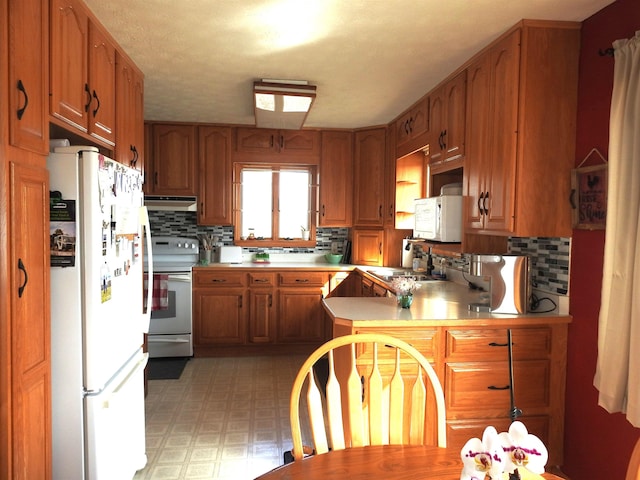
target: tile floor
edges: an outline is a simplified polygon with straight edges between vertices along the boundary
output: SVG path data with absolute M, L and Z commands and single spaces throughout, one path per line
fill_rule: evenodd
M 148 466 L 136 474 L 134 480 L 228 479 L 238 480 L 251 479 L 283 463 L 283 452 L 291 449 L 289 421 L 289 396 L 293 379 L 306 356 L 271 356 L 267 357 L 197 358 L 188 361 L 180 380 L 149 380 L 146 404 Z

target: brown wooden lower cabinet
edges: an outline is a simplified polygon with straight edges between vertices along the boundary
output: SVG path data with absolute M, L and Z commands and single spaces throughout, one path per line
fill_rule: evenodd
M 517 319 L 511 329 L 514 378 L 513 388 L 510 384 L 507 328 L 464 326 L 465 319 L 458 325 L 438 326 L 436 320 L 433 327 L 350 327 L 346 325 L 334 325 L 334 336 L 356 333 L 385 333 L 403 339 L 417 348 L 432 364 L 441 381 L 445 397 L 447 425 L 447 446 L 460 450 L 468 439 L 475 437 L 481 438 L 485 428 L 492 424 L 499 432 L 507 431 L 511 421 L 511 387 L 513 389 L 515 406 L 523 412 L 518 419 L 524 423 L 529 432 L 539 437 L 549 449 L 549 466 L 562 465 L 563 453 L 565 380 L 567 323 L 557 323 L 550 319 L 539 318 L 529 324 Z M 370 364 L 370 352 L 362 348 L 358 353 L 359 372 L 365 376 Z

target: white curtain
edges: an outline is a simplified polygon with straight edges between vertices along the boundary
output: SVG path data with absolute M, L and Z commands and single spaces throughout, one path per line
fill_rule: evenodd
M 613 42 L 615 62 L 610 124 L 607 220 L 606 227 L 602 293 L 598 337 L 598 357 L 594 384 L 599 391 L 599 404 L 609 412 L 624 412 L 632 425 L 640 428 L 640 31 L 631 39 Z

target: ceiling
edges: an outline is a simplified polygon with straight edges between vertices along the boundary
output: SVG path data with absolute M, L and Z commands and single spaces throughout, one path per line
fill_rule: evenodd
M 88 6 L 145 74 L 145 120 L 243 124 L 254 124 L 252 89 L 253 82 L 262 79 L 306 80 L 317 87 L 317 97 L 305 123 L 305 127 L 354 128 L 388 123 L 484 46 L 523 18 L 582 21 L 613 1 L 609 0 L 182 0 L 84 0 Z

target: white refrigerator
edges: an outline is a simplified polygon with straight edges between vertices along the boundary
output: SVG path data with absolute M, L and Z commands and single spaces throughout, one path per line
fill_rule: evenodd
M 143 267 L 142 244 L 151 246 L 146 210 L 143 206 L 142 179 L 140 173 L 105 157 L 94 147 L 60 147 L 48 156 L 47 164 L 50 174 L 51 203 L 51 320 L 53 467 L 53 479 L 116 480 L 130 479 L 146 465 L 143 372 L 149 356 L 142 351 L 143 335 L 148 330 L 150 305 L 143 297 Z

